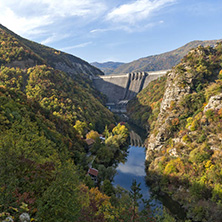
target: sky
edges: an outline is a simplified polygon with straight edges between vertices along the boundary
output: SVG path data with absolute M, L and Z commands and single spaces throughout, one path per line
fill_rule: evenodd
M 71 54 L 81 58 L 89 62 L 104 62 L 108 61 L 123 62 L 130 62 L 137 59 L 173 50 L 193 40 L 205 40 L 222 39 L 222 0 L 0 0 L 0 23 L 21 36 L 37 42 Z

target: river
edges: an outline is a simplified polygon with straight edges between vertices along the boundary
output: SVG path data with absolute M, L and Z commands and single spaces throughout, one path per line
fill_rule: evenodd
M 114 178 L 114 185 L 119 185 L 127 190 L 130 190 L 131 185 L 134 178 L 139 184 L 140 182 L 141 194 L 143 195 L 143 199 L 149 200 L 151 197 L 150 189 L 149 188 L 146 184 L 145 179 L 146 174 L 145 171 L 145 164 L 144 166 L 145 160 L 145 148 L 143 147 L 138 147 L 130 145 L 128 150 L 129 152 L 127 159 L 127 160 L 124 164 L 120 163 L 117 169 L 117 173 Z M 151 202 L 157 206 L 161 206 L 161 202 L 160 202 L 156 200 L 156 201 Z M 140 209 L 144 208 L 143 207 L 142 203 L 140 203 Z
M 151 200 L 151 195 L 152 197 L 150 189 L 146 183 L 145 178 L 146 174 L 145 169 L 145 148 L 143 147 L 135 146 L 135 144 L 139 144 L 137 136 L 140 136 L 134 132 L 130 134 L 133 135 L 134 139 L 131 138 L 131 144 L 134 144 L 129 146 L 127 160 L 124 164 L 122 163 L 121 162 L 117 168 L 117 173 L 114 178 L 114 182 L 113 182 L 115 186 L 119 185 L 129 191 L 133 180 L 134 178 L 139 184 L 140 182 L 141 194 L 143 195 L 143 199 L 150 200 Z M 172 200 L 169 196 L 166 195 L 157 197 L 159 199 L 152 199 L 151 204 L 152 202 L 153 208 L 152 206 L 153 209 L 157 207 L 161 209 L 165 207 L 169 213 L 173 215 L 178 219 L 180 220 L 177 221 L 183 221 L 186 219 L 186 215 L 184 211 L 178 203 Z M 140 201 L 139 205 L 139 209 L 142 210 L 144 205 Z

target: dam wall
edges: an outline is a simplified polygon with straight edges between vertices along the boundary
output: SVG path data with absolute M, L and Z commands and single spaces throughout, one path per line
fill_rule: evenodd
M 123 100 L 125 101 L 130 100 L 134 97 L 152 81 L 166 74 L 168 70 L 161 70 L 163 71 L 149 72 L 134 72 L 126 74 L 120 75 L 113 75 L 101 76 L 93 77 L 92 79 L 94 87 L 102 93 L 106 95 L 108 99 L 107 103 L 114 103 L 116 104 Z

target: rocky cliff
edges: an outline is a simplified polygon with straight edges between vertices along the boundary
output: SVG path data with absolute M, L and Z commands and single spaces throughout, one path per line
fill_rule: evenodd
M 222 221 L 221 207 L 222 195 L 222 187 L 221 172 L 222 162 L 221 158 L 222 154 L 222 73 L 222 45 L 219 44 L 215 47 L 199 47 L 190 51 L 183 59 L 181 63 L 174 67 L 167 75 L 167 79 L 165 89 L 160 107 L 158 116 L 154 126 L 151 129 L 149 137 L 146 142 L 147 151 L 146 158 L 148 165 L 148 174 L 147 178 L 155 190 L 160 190 L 168 193 L 171 197 L 179 202 L 186 209 L 188 218 L 192 218 L 193 221 Z

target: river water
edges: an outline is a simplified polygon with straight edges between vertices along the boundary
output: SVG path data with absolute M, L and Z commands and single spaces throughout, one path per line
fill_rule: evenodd
M 145 149 L 144 147 L 140 147 L 132 146 L 130 145 L 128 150 L 129 152 L 127 159 L 127 160 L 124 164 L 120 163 L 117 169 L 117 173 L 114 178 L 114 185 L 119 185 L 127 190 L 130 190 L 131 185 L 134 178 L 137 182 L 137 184 L 140 183 L 141 193 L 143 195 L 143 199 L 149 200 L 151 197 L 150 189 L 149 188 L 146 184 L 145 179 L 146 174 L 145 171 Z M 153 201 L 151 202 L 157 206 L 161 206 L 161 202 L 157 201 Z M 143 207 L 142 203 L 140 203 L 140 209 L 144 208 Z
M 115 186 L 119 185 L 129 191 L 132 184 L 133 179 L 137 180 L 137 184 L 140 183 L 141 193 L 143 195 L 143 199 L 150 200 L 153 206 L 152 208 L 154 209 L 158 207 L 162 210 L 163 206 L 173 215 L 180 220 L 177 221 L 184 221 L 186 216 L 185 212 L 184 211 L 178 203 L 172 200 L 169 196 L 165 195 L 163 196 L 159 196 L 158 199 L 151 199 L 151 192 L 145 181 L 146 172 L 145 171 L 145 148 L 143 147 L 135 146 L 135 143 L 139 145 L 138 138 L 136 140 L 138 142 L 135 142 L 135 133 L 137 136 L 139 135 L 134 132 L 130 134 L 133 135 L 134 139 L 134 145 L 129 146 L 127 160 L 125 163 L 120 163 L 118 167 L 117 168 L 117 173 L 114 178 L 114 182 L 113 182 Z M 142 210 L 144 205 L 140 201 L 139 205 L 139 209 Z M 132 144 L 132 137 L 131 139 L 131 144 Z

